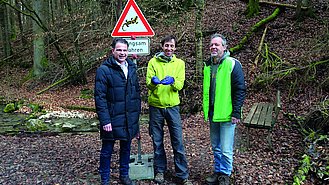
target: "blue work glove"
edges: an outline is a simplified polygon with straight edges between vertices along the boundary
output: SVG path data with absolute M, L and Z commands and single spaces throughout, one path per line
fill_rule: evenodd
M 174 78 L 170 76 L 166 76 L 165 78 L 161 80 L 161 84 L 165 85 L 169 85 L 173 84 L 175 80 L 174 79 Z
M 153 76 L 151 79 L 151 82 L 156 85 L 160 84 L 161 83 L 158 77 L 157 76 Z

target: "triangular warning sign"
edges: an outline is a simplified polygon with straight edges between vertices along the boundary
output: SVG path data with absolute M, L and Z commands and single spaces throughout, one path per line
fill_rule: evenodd
M 128 1 L 114 29 L 111 34 L 112 37 L 121 37 L 140 36 L 154 36 L 154 32 L 145 18 L 140 9 L 134 0 L 128 0 Z

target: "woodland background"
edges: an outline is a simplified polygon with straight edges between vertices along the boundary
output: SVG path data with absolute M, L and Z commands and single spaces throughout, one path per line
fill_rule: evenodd
M 247 1 L 237 0 L 180 0 L 176 1 L 146 0 L 135 0 L 155 32 L 155 36 L 151 38 L 151 55 L 139 57 L 137 61 L 143 100 L 142 110 L 145 115 L 148 110 L 145 80 L 147 62 L 160 48 L 160 40 L 164 35 L 173 34 L 179 39 L 176 55 L 186 61 L 186 80 L 184 88 L 181 92 L 181 108 L 184 130 L 184 139 L 189 162 L 191 179 L 196 184 L 204 184 L 204 178 L 212 172 L 212 159 L 208 135 L 209 129 L 202 116 L 202 62 L 209 57 L 208 45 L 210 34 L 218 32 L 227 37 L 231 54 L 243 64 L 248 92 L 243 111 L 245 116 L 252 104 L 257 101 L 273 101 L 276 90 L 280 90 L 283 108 L 273 132 L 273 140 L 274 150 L 270 150 L 265 140 L 266 131 L 252 130 L 252 146 L 248 149 L 245 142 L 246 130 L 243 125 L 238 125 L 236 144 L 234 170 L 232 176 L 232 184 L 327 184 L 329 179 L 328 134 L 329 118 L 329 0 L 278 0 L 269 2 L 254 0 Z M 92 98 L 95 70 L 109 54 L 112 39 L 110 34 L 126 2 L 122 0 L 72 0 L 48 1 L 0 0 L 0 22 L 1 28 L 0 43 L 0 96 L 3 103 L 23 101 L 25 105 L 15 112 L 31 113 L 28 103 L 36 103 L 48 112 L 53 111 L 78 111 L 90 118 L 97 116 L 93 113 L 94 102 Z M 33 134 L 20 133 L 12 135 L 1 135 L 0 149 L 0 184 L 99 184 L 97 170 L 100 145 L 98 133 L 80 134 Z M 147 123 L 140 126 L 143 139 L 143 152 L 152 153 L 151 142 L 147 132 Z M 173 163 L 169 162 L 170 167 L 166 184 L 174 184 Z M 166 146 L 170 161 L 172 156 L 171 147 L 167 139 Z M 112 184 L 117 184 L 117 170 L 114 170 Z M 146 180 L 137 182 L 139 184 L 153 184 Z M 119 168 L 114 157 L 113 169 Z M 90 97 L 82 97 L 83 92 L 89 92 Z

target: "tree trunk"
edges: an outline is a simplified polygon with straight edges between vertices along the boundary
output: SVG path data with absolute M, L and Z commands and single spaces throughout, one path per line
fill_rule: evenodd
M 302 5 L 302 1 L 304 0 L 297 0 L 297 6 L 295 14 L 295 18 L 298 20 L 301 20 L 302 18 L 302 10 L 301 9 Z
M 20 33 L 21 44 L 24 46 L 25 46 L 29 43 L 27 43 L 27 39 L 26 39 L 24 31 L 23 22 L 22 16 L 23 16 L 20 12 L 16 11 L 17 20 L 18 24 L 18 26 Z M 18 0 L 15 0 L 16 5 L 17 9 L 23 10 L 22 9 L 22 7 Z
M 312 8 L 311 4 L 312 4 L 311 0 L 298 0 L 297 3 L 295 15 L 295 19 L 298 21 L 302 21 L 305 15 L 306 16 L 310 16 L 310 17 L 314 16 L 313 8 Z
M 7 58 L 12 55 L 12 49 L 10 41 L 10 27 L 9 27 L 7 6 L 4 4 L 0 4 L 0 19 L 1 33 L 1 40 L 2 40 L 4 44 L 3 45 L 3 50 L 5 58 Z
M 122 0 L 117 0 L 117 2 L 116 6 L 117 6 L 116 10 L 115 14 L 116 12 L 116 18 L 115 16 L 116 20 L 118 20 L 121 14 L 122 10 L 123 3 Z
M 203 38 L 202 31 L 202 23 L 204 7 L 204 0 L 197 0 L 196 3 L 197 4 L 195 25 L 195 38 L 196 56 L 196 75 L 197 79 L 202 76 L 203 58 L 202 42 Z
M 42 63 L 46 62 L 45 50 L 44 33 L 43 29 L 35 22 L 33 22 L 33 31 L 34 35 L 33 44 L 34 51 L 33 64 L 33 76 L 36 77 L 40 77 L 42 74 L 44 70 L 44 64 Z M 44 6 L 43 1 L 35 0 L 33 0 L 33 8 L 38 16 L 40 18 L 43 23 L 44 21 L 43 22 L 44 15 L 43 17 Z
M 59 44 L 58 39 L 55 34 L 52 34 L 49 30 L 46 24 L 42 21 L 42 17 L 40 17 L 40 13 L 39 15 L 35 10 L 31 9 L 29 5 L 25 4 L 24 0 L 23 2 L 22 0 L 22 4 L 25 10 L 26 11 L 22 11 L 15 6 L 13 6 L 7 2 L 4 2 L 4 3 L 17 11 L 18 11 L 31 19 L 35 25 L 36 28 L 41 28 L 41 32 L 43 30 L 42 34 L 44 33 L 48 33 L 49 42 L 52 43 L 58 52 L 60 56 L 60 58 L 64 61 L 61 61 L 61 65 L 62 64 L 65 66 L 66 70 L 68 73 L 68 75 L 73 77 L 75 74 L 72 70 L 72 66 L 70 62 L 65 53 L 66 52 L 63 52 Z M 35 0 L 36 3 L 39 3 L 37 2 L 39 1 Z M 43 44 L 44 46 L 44 41 Z
M 7 13 L 8 23 L 10 38 L 10 40 L 12 40 L 16 39 L 17 32 L 15 24 L 15 18 L 13 10 L 11 8 L 7 7 Z M 15 4 L 15 1 L 13 0 L 10 1 L 11 4 Z
M 86 84 L 87 82 L 87 81 L 84 68 L 80 51 L 79 42 L 79 35 L 77 33 L 76 28 L 75 21 L 71 20 L 73 21 L 70 21 L 72 30 L 74 46 L 75 46 L 75 51 L 78 56 L 79 64 L 79 70 L 78 68 L 79 74 L 75 74 L 77 75 L 75 79 L 77 82 L 81 82 L 82 84 Z M 67 6 L 69 14 L 73 17 L 71 4 L 70 1 L 71 0 L 67 0 Z

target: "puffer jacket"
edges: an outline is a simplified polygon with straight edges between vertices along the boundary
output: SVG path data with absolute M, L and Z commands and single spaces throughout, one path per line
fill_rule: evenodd
M 116 62 L 113 56 L 105 60 L 96 72 L 94 97 L 95 99 L 96 110 L 100 124 L 100 135 L 101 139 L 110 140 L 129 140 L 136 136 L 139 130 L 139 117 L 141 110 L 141 103 L 139 82 L 136 70 L 136 65 L 131 60 L 127 59 L 128 65 L 128 75 L 127 80 L 119 65 Z M 109 123 L 112 123 L 112 132 L 107 132 L 103 130 L 103 126 Z

